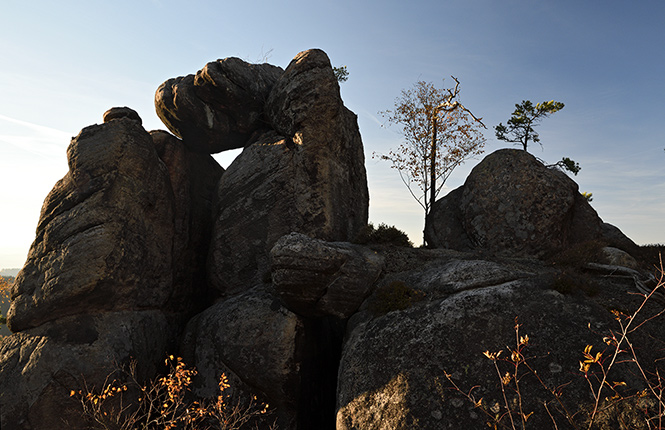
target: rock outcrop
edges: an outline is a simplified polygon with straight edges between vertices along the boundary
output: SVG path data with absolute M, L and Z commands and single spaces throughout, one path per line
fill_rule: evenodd
M 248 289 L 269 276 L 269 252 L 279 238 L 294 231 L 328 241 L 350 241 L 367 222 L 369 201 L 364 163 L 364 153 L 355 115 L 344 107 L 328 56 L 321 50 L 310 50 L 299 54 L 290 64 L 275 85 L 267 102 L 267 119 L 274 128 L 251 142 L 228 168 L 219 184 L 212 243 L 208 270 L 210 283 L 224 295 L 229 295 Z
M 548 168 L 526 151 L 503 149 L 490 154 L 472 170 L 464 185 L 436 202 L 426 220 L 425 239 L 430 246 L 465 250 L 480 249 L 505 255 L 533 257 L 539 258 L 567 248 L 575 244 L 591 240 L 605 240 L 611 245 L 633 251 L 637 246 L 621 234 L 614 238 L 607 235 L 601 219 L 578 190 L 577 184 L 562 172 L 554 168 Z
M 275 295 L 261 285 L 245 293 L 217 303 L 192 319 L 188 325 L 181 350 L 184 359 L 198 370 L 197 394 L 203 397 L 214 396 L 221 373 L 235 375 L 236 388 L 245 388 L 246 394 L 259 394 L 277 409 L 280 428 L 292 428 L 296 426 L 301 379 L 299 371 L 302 364 L 302 346 L 305 336 L 303 323 L 297 316 L 281 305 Z
M 102 124 L 86 127 L 72 141 L 68 149 L 69 173 L 57 183 L 44 202 L 35 240 L 30 249 L 26 264 L 17 277 L 8 314 L 8 326 L 13 331 L 22 331 L 65 316 L 96 312 L 158 309 L 166 304 L 173 291 L 172 281 L 174 224 L 174 202 L 167 169 L 160 161 L 150 136 L 135 119 L 123 117 Z
M 333 414 L 336 365 L 340 351 L 343 321 L 309 319 L 287 310 L 270 284 L 269 252 L 280 237 L 296 230 L 325 240 L 348 240 L 367 224 L 368 198 L 363 151 L 355 115 L 344 107 L 328 58 L 321 50 L 301 52 L 286 70 L 268 65 L 251 65 L 233 58 L 210 63 L 196 74 L 167 81 L 156 92 L 157 113 L 178 138 L 164 131 L 145 132 L 140 116 L 129 107 L 113 108 L 104 114 L 104 124 L 87 127 L 72 142 L 68 150 L 70 170 L 47 197 L 27 263 L 19 275 L 12 296 L 9 325 L 15 334 L 2 345 L 0 383 L 18 385 L 15 396 L 1 394 L 2 428 L 57 428 L 61 423 L 47 423 L 45 411 L 70 410 L 73 402 L 63 393 L 85 382 L 99 386 L 118 364 L 126 364 L 130 356 L 142 360 L 146 377 L 155 376 L 154 364 L 178 350 L 202 370 L 196 393 L 207 394 L 220 369 L 225 369 L 240 392 L 262 394 L 270 404 L 279 406 L 278 421 L 284 428 L 315 427 Z M 340 309 L 323 306 L 327 313 L 350 315 L 367 294 L 377 271 L 375 267 L 362 286 L 356 279 L 357 298 L 334 287 Z M 236 147 L 247 147 L 226 174 L 209 153 Z M 83 417 L 67 416 L 71 428 L 85 428 Z M 43 360 L 40 356 L 72 361 L 64 367 Z M 27 385 L 17 375 L 28 375 L 34 381 Z M 79 375 L 64 382 L 62 372 Z M 183 331 L 193 344 L 177 339 Z M 124 344 L 113 343 L 117 336 L 127 338 Z M 83 357 L 99 362 L 92 367 Z M 321 338 L 335 339 L 321 346 Z
M 157 310 L 138 311 L 98 312 L 63 317 L 14 334 L 3 339 L 0 345 L 0 420 L 3 430 L 33 429 L 46 430 L 86 430 L 91 427 L 83 418 L 79 400 L 70 396 L 70 392 L 88 387 L 102 387 L 111 375 L 118 378 L 117 369 L 133 360 L 137 363 L 137 376 L 140 380 L 154 377 L 167 350 L 172 350 L 176 332 L 163 313 Z
M 424 429 L 510 427 L 509 421 L 526 415 L 532 428 L 588 428 L 594 401 L 588 382 L 598 388 L 601 362 L 610 375 L 593 428 L 646 428 L 644 411 L 658 413 L 658 402 L 648 389 L 660 384 L 665 323 L 657 314 L 662 311 L 662 295 L 652 293 L 635 321 L 628 318 L 658 283 L 636 254 L 637 247 L 615 227 L 603 223 L 566 175 L 547 168 L 524 151 L 502 150 L 489 156 L 475 168 L 464 185 L 436 202 L 427 221 L 427 240 L 438 250 L 348 243 L 367 223 L 368 196 L 362 144 L 355 115 L 344 107 L 329 60 L 321 50 L 302 51 L 285 70 L 269 65 L 254 66 L 233 58 L 210 63 L 195 75 L 166 81 L 155 94 L 158 113 L 173 132 L 143 130 L 140 115 L 128 108 L 112 108 L 104 114 L 104 123 L 84 128 L 68 147 L 69 171 L 46 198 L 32 248 L 13 288 L 8 323 L 14 333 L 0 342 L 0 426 L 3 430 L 90 429 L 71 390 L 96 389 L 122 374 L 117 368 L 137 359 L 138 382 L 156 378 L 166 355 L 178 355 L 198 371 L 191 388 L 197 400 L 216 395 L 222 372 L 228 377 L 230 402 L 255 396 L 271 405 L 270 421 L 285 429 Z M 627 333 L 639 359 L 638 369 L 623 344 L 610 366 L 618 324 L 633 324 Z M 209 154 L 233 146 L 245 148 L 225 172 Z
M 167 351 L 173 351 L 177 344 L 178 323 L 202 308 L 206 295 L 205 264 L 211 226 L 211 206 L 215 185 L 223 170 L 209 155 L 192 154 L 174 137 L 165 132 L 146 132 L 137 113 L 128 108 L 114 108 L 104 114 L 105 123 L 84 128 L 72 141 L 68 149 L 69 172 L 56 185 L 44 202 L 35 240 L 13 288 L 7 326 L 16 334 L 3 341 L 0 353 L 1 416 L 3 429 L 63 428 L 64 422 L 51 418 L 58 415 L 68 420 L 70 428 L 87 428 L 81 416 L 78 404 L 69 398 L 69 390 L 89 386 L 100 386 L 110 374 L 133 358 L 140 362 L 142 376 L 152 377 Z
M 520 358 L 535 370 L 546 386 L 561 393 L 561 401 L 581 427 L 587 421 L 592 402 L 588 384 L 579 368 L 586 345 L 593 345 L 593 355 L 603 351 L 603 358 L 611 353 L 603 336 L 619 329 L 615 313 L 621 307 L 636 310 L 643 298 L 630 293 L 638 291 L 632 278 L 596 278 L 596 288 L 582 291 L 583 275 L 577 281 L 578 290 L 566 290 L 560 272 L 536 261 L 510 260 L 495 262 L 459 259 L 461 255 L 440 254 L 436 261 L 408 271 L 391 274 L 384 280 L 387 285 L 399 281 L 409 289 L 420 292 L 420 299 L 382 314 L 373 313 L 372 300 L 386 300 L 380 297 L 369 298 L 366 308 L 351 319 L 339 370 L 337 429 L 385 429 L 482 428 L 503 414 L 502 423 L 510 426 L 501 387 L 501 378 L 515 373 L 513 350 L 522 350 Z M 555 397 L 520 360 L 519 397 L 513 382 L 506 380 L 507 403 L 516 411 L 519 400 L 525 413 L 534 413 L 527 423 L 534 428 L 551 428 L 553 418 L 560 428 L 570 428 Z M 644 416 L 636 413 L 629 395 L 647 386 L 636 374 L 635 364 L 624 363 L 612 369 L 613 381 L 627 382 L 618 391 L 629 400 L 607 405 L 595 422 L 606 422 L 607 428 L 619 428 L 617 422 L 638 423 Z M 635 335 L 634 341 L 642 345 L 640 360 L 654 370 L 659 354 L 651 345 L 650 335 L 662 340 L 663 321 L 659 320 Z M 493 363 L 484 353 L 501 351 L 498 376 Z M 645 315 L 655 315 L 662 307 L 653 302 L 644 311 Z M 551 420 L 543 405 L 544 401 L 554 416 Z M 521 324 L 516 336 L 515 324 Z M 470 392 L 475 402 L 466 397 Z M 517 346 L 521 337 L 525 343 Z

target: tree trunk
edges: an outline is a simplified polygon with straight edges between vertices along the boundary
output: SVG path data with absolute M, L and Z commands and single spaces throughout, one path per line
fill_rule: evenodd
M 430 197 L 429 202 L 426 206 L 427 210 L 426 216 L 428 214 L 435 200 L 436 192 L 436 165 L 437 147 L 436 143 L 437 135 L 437 111 L 434 111 L 432 118 L 432 136 L 430 166 Z
M 437 135 L 437 117 L 438 111 L 436 108 L 432 115 L 432 135 L 430 165 L 430 195 L 429 202 L 426 202 L 425 220 L 430 212 L 436 196 L 436 165 L 437 147 L 436 143 Z M 425 235 L 425 231 L 423 231 L 423 246 L 427 246 Z

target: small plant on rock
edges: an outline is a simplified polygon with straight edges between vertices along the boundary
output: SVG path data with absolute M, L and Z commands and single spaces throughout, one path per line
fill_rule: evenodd
M 374 228 L 374 224 L 370 223 L 360 231 L 353 240 L 354 243 L 361 244 L 377 244 L 392 245 L 406 247 L 413 247 L 413 245 L 406 233 L 398 229 L 394 226 L 389 226 L 384 223 L 379 224 L 378 228 Z
M 0 304 L 4 304 L 9 300 L 12 283 L 8 281 L 8 279 L 4 277 L 0 277 Z M 0 325 L 6 324 L 6 316 L 0 312 Z M 0 340 L 2 337 L 0 334 Z
M 370 305 L 370 310 L 374 315 L 379 316 L 387 314 L 388 312 L 407 309 L 414 303 L 421 300 L 425 297 L 425 293 L 419 290 L 414 289 L 406 284 L 402 281 L 394 281 L 386 285 L 378 288 Z

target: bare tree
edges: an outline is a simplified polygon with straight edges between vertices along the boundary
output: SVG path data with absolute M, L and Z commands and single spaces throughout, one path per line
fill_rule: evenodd
M 393 168 L 397 169 L 402 180 L 415 200 L 423 207 L 426 217 L 429 213 L 432 205 L 453 170 L 472 156 L 482 153 L 485 141 L 480 131 L 480 127 L 486 128 L 480 119 L 475 116 L 459 101 L 460 84 L 456 77 L 451 77 L 455 82 L 454 88 L 438 89 L 431 83 L 419 81 L 410 89 L 402 91 L 401 97 L 396 99 L 394 109 L 380 112 L 390 123 L 400 126 L 404 141 L 396 150 L 392 150 L 385 154 L 373 154 L 380 159 L 390 161 Z

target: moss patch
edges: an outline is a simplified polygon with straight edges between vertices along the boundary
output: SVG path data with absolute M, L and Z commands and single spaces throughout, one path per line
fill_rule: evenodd
M 376 291 L 368 309 L 376 316 L 380 316 L 392 311 L 403 310 L 411 307 L 413 303 L 424 299 L 425 295 L 423 291 L 414 289 L 401 281 L 394 281 L 381 287 Z

